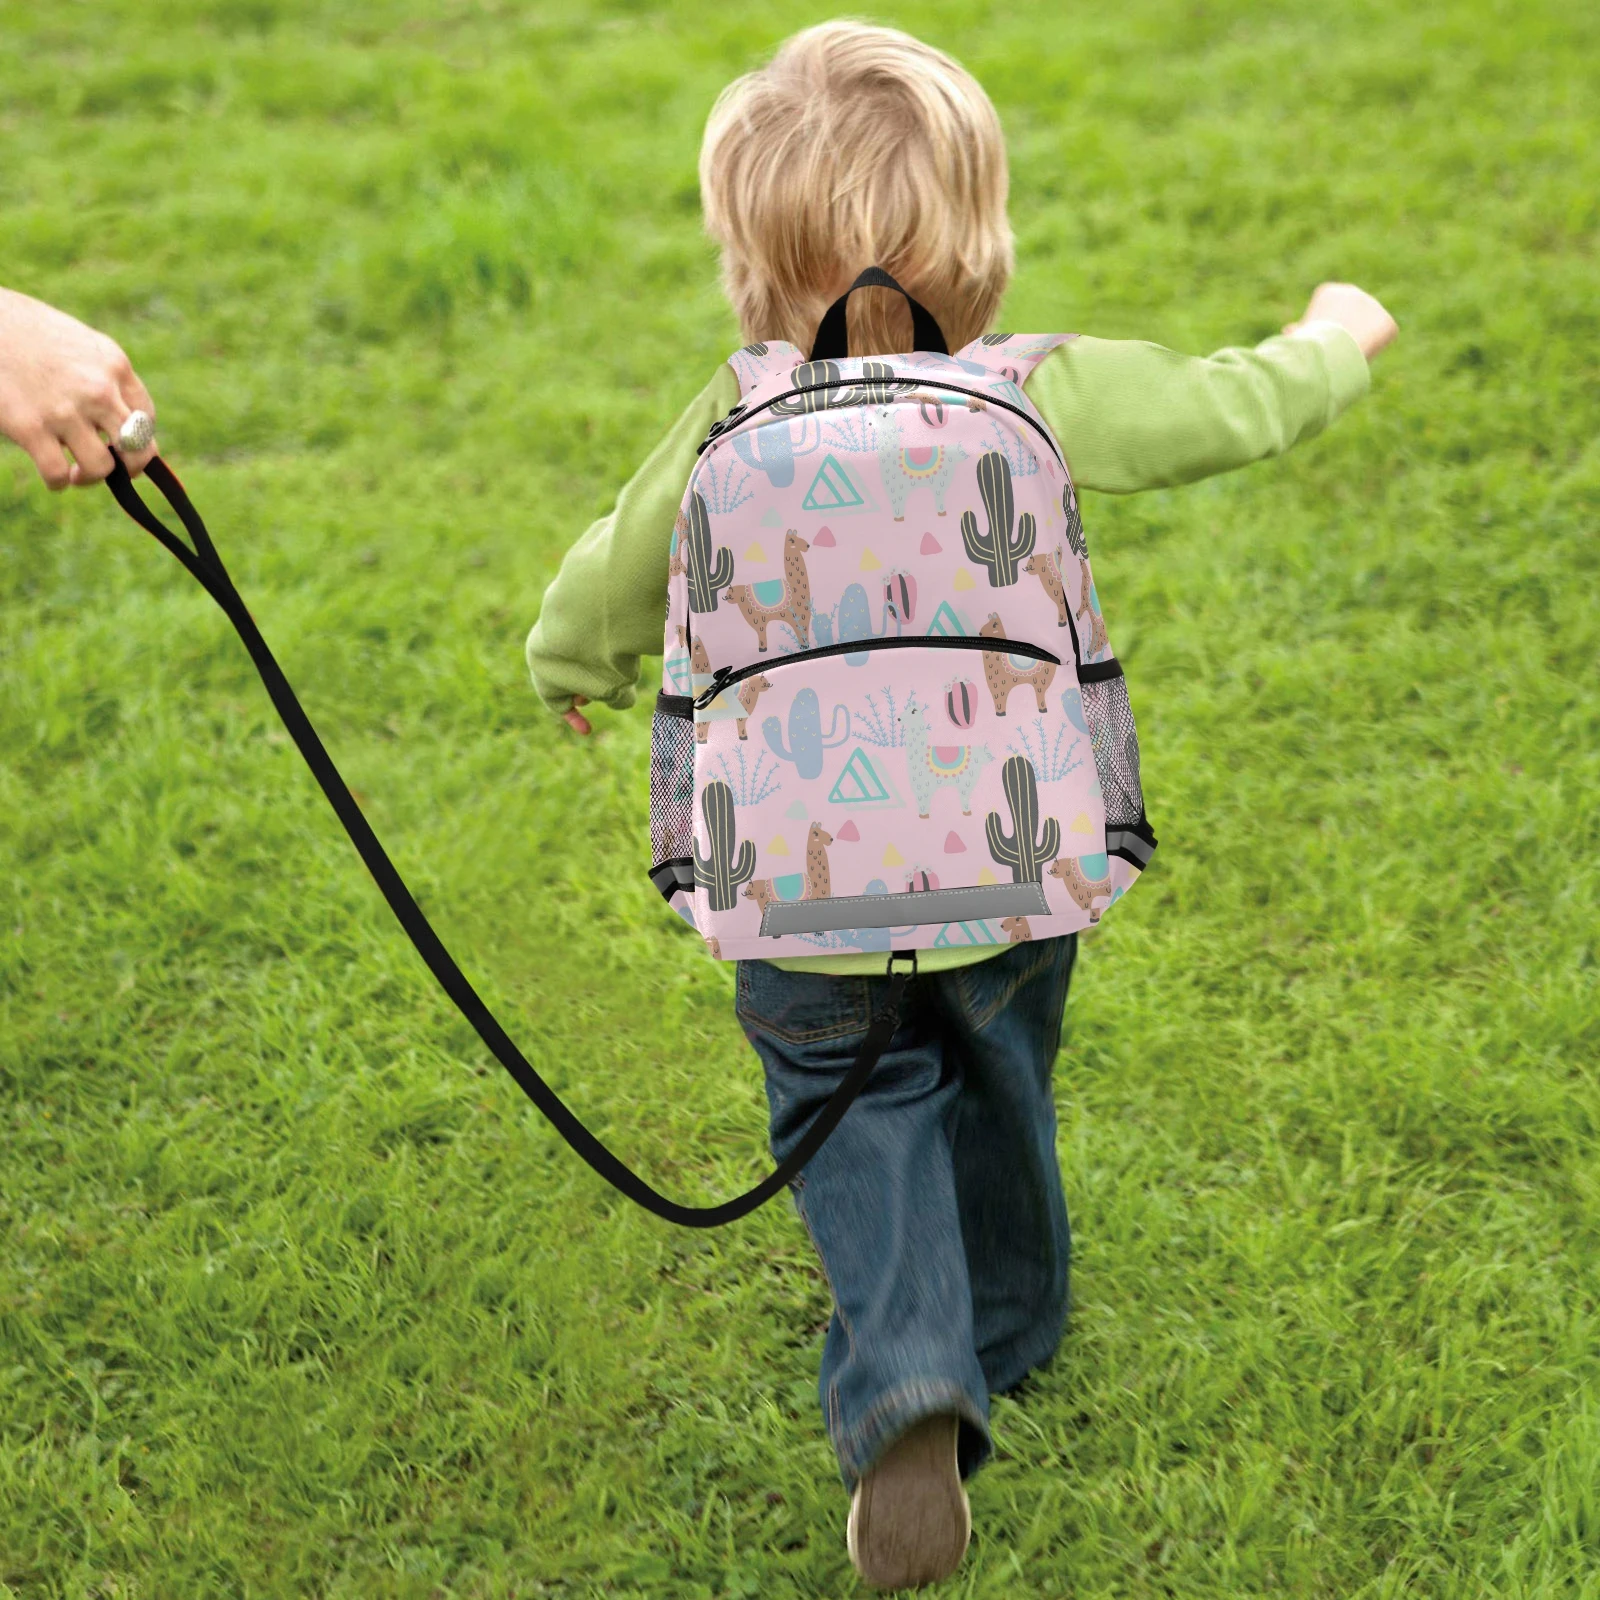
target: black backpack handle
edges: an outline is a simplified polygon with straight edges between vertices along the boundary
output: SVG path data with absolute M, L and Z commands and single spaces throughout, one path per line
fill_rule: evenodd
M 847 359 L 848 339 L 846 308 L 850 293 L 865 287 L 883 287 L 901 293 L 910 308 L 913 326 L 913 350 L 949 355 L 948 344 L 936 319 L 889 274 L 881 268 L 873 266 L 864 270 L 845 293 L 832 304 L 822 318 L 811 351 L 811 361 Z

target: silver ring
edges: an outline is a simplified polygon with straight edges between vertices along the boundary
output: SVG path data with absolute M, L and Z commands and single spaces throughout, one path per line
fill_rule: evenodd
M 151 444 L 155 437 L 155 427 L 152 417 L 143 410 L 134 410 L 123 421 L 118 431 L 118 446 L 124 453 L 133 454 L 141 452 Z

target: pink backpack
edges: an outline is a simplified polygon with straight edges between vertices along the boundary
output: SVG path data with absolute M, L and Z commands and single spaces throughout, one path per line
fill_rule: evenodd
M 1072 484 L 1060 448 L 1021 386 L 1034 365 L 1069 336 L 987 335 L 950 356 L 934 320 L 910 296 L 918 351 L 880 359 L 844 359 L 845 295 L 824 318 L 810 361 L 789 343 L 752 344 L 732 356 L 742 398 L 703 443 L 672 536 L 663 675 L 651 736 L 652 881 L 721 960 L 987 945 L 1068 934 L 1096 922 L 1148 865 L 1156 843 L 1143 809 L 1136 733 L 1120 666 L 1111 654 Z M 872 268 L 851 287 L 900 285 Z

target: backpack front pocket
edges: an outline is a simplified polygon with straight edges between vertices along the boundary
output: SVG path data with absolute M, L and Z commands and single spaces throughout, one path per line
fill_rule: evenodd
M 1097 765 L 1071 668 L 1040 647 L 1017 641 L 922 637 L 861 640 L 781 657 L 711 680 L 695 699 L 693 861 L 695 923 L 725 956 L 781 956 L 989 944 L 1064 933 L 1095 920 L 1112 893 Z

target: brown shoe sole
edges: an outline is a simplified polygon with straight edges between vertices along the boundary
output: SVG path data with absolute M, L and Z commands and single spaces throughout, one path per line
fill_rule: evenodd
M 883 1589 L 913 1587 L 947 1578 L 960 1564 L 970 1536 L 970 1509 L 960 1480 L 957 1458 L 958 1419 L 952 1414 L 925 1418 L 900 1437 L 856 1485 L 848 1526 L 848 1550 L 855 1568 L 868 1584 Z

